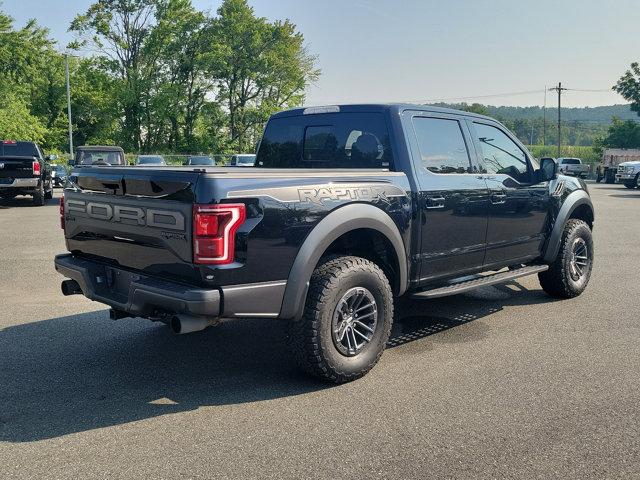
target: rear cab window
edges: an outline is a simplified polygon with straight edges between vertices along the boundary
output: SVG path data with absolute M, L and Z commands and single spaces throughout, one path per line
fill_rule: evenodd
M 257 154 L 256 166 L 264 168 L 372 168 L 393 169 L 393 157 L 387 125 L 383 113 L 362 113 L 342 112 L 340 113 L 326 113 L 273 118 L 268 123 Z
M 40 157 L 41 155 L 36 144 L 32 142 L 25 142 L 17 141 L 19 142 L 9 141 L 2 141 L 0 144 L 0 156 L 32 157 Z

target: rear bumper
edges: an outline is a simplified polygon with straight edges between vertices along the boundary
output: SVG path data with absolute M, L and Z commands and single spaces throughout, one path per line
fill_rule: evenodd
M 0 189 L 7 188 L 15 188 L 20 189 L 31 188 L 35 188 L 38 186 L 39 178 L 16 178 L 10 183 L 0 183 Z
M 87 298 L 106 304 L 115 309 L 126 312 L 133 316 L 156 317 L 167 314 L 180 314 L 213 318 L 246 317 L 275 318 L 279 316 L 286 285 L 286 281 L 266 282 L 228 286 L 206 289 L 189 286 L 106 265 L 67 254 L 55 256 L 55 269 L 66 277 L 76 281 Z
M 127 312 L 134 316 L 154 317 L 164 313 L 180 314 L 211 317 L 220 317 L 220 291 L 216 289 L 199 289 L 138 274 L 75 257 L 69 254 L 55 256 L 55 268 L 59 273 L 78 282 L 86 298 L 106 304 L 115 309 Z

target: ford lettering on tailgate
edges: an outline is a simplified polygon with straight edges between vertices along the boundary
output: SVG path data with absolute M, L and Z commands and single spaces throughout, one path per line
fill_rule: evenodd
M 130 224 L 137 224 L 143 226 L 181 231 L 185 230 L 185 217 L 181 212 L 137 207 L 123 205 L 113 205 L 97 202 L 88 202 L 70 199 L 65 202 L 65 207 L 70 214 L 83 214 L 93 219 Z

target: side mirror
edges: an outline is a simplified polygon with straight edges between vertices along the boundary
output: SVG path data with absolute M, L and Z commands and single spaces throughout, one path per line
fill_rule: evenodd
M 540 181 L 549 181 L 556 178 L 558 171 L 558 166 L 555 160 L 551 158 L 542 158 L 540 165 Z
M 75 159 L 71 159 L 68 161 L 68 165 L 71 166 L 75 166 L 76 164 L 76 163 Z

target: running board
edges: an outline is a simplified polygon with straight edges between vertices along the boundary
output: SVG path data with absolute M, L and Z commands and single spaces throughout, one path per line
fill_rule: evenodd
M 548 270 L 549 265 L 532 265 L 510 270 L 476 277 L 472 279 L 458 282 L 445 286 L 419 292 L 410 296 L 414 299 L 429 299 L 459 294 L 479 287 L 505 283 L 515 279 Z

